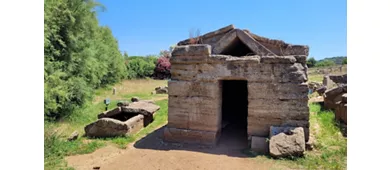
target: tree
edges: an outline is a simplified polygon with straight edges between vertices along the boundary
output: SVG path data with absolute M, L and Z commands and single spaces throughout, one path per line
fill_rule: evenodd
M 109 85 L 117 82 L 126 77 L 126 66 L 124 62 L 124 58 L 120 53 L 117 40 L 113 36 L 109 27 L 99 26 L 97 15 L 96 7 L 101 5 L 92 0 L 45 0 L 44 5 L 44 96 L 44 110 L 45 118 L 52 119 L 57 119 L 71 114 L 73 110 L 84 105 L 88 101 L 92 99 L 92 94 L 95 89 Z
M 325 67 L 337 65 L 336 64 L 334 61 L 330 60 L 324 60 L 317 62 L 315 65 L 315 67 Z
M 342 62 L 343 65 L 347 64 L 347 58 L 344 58 Z
M 307 65 L 309 68 L 314 67 L 317 62 L 314 58 L 315 57 L 310 57 L 307 61 Z

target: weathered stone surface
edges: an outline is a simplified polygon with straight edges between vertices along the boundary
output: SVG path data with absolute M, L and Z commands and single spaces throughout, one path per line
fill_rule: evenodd
M 211 145 L 215 145 L 220 134 L 217 132 L 200 131 L 196 130 L 181 129 L 175 128 L 165 127 L 164 132 L 164 140 L 172 142 L 176 142 L 193 143 Z
M 249 48 L 256 54 L 259 55 L 265 55 L 269 53 L 270 52 L 263 50 L 265 49 L 261 49 L 262 45 L 247 33 L 239 29 L 236 29 L 237 33 L 237 37 Z
M 213 83 L 201 82 L 179 81 L 168 81 L 168 94 L 174 96 L 182 96 L 187 97 L 185 96 L 204 97 L 209 97 L 217 99 L 219 96 L 219 89 L 218 84 L 217 82 Z
M 111 117 L 121 113 L 122 111 L 121 107 L 116 107 L 118 108 L 115 108 L 111 110 L 104 112 L 98 115 L 98 119 L 107 117 Z
M 128 106 L 130 103 L 127 101 L 119 101 L 117 104 L 118 107 L 124 106 Z
M 84 128 L 86 136 L 93 137 L 111 137 L 125 135 L 128 131 L 129 129 L 126 123 L 115 119 L 109 118 L 103 118 L 99 119 L 95 122 L 88 125 Z
M 261 57 L 261 61 L 262 63 L 271 64 L 292 64 L 296 62 L 297 61 L 295 57 L 293 56 L 263 56 Z
M 219 130 L 221 123 L 221 116 L 218 115 L 218 110 L 216 109 L 215 108 L 214 112 L 208 113 L 207 114 L 203 113 L 197 113 L 189 114 L 189 121 L 188 126 L 189 124 L 189 129 L 198 130 L 209 131 L 216 132 Z
M 136 116 L 135 116 L 126 121 L 125 122 L 125 123 L 128 127 L 128 134 L 134 134 L 136 133 L 144 127 L 145 127 L 154 120 L 152 115 L 143 116 L 145 115 L 138 115 Z M 145 121 L 145 118 L 149 118 L 150 119 L 146 119 Z M 151 117 L 151 120 L 150 118 Z
M 333 81 L 334 83 L 339 84 L 347 84 L 347 74 L 343 74 L 345 75 L 329 75 L 329 79 Z
M 293 156 L 304 156 L 305 146 L 304 131 L 302 127 L 276 127 L 272 126 L 270 132 L 271 130 L 270 139 L 270 145 L 269 147 L 271 156 L 278 158 Z
M 168 87 L 162 87 L 164 88 L 160 88 L 156 90 L 156 94 L 168 94 Z
M 287 110 L 292 111 L 306 111 L 308 108 L 307 99 L 293 99 L 289 100 L 271 99 L 253 99 L 248 101 L 248 108 L 256 108 L 265 110 L 270 111 L 283 111 Z
M 276 83 L 248 83 L 248 99 L 308 99 L 308 86 L 307 84 L 287 83 L 282 84 Z
M 322 84 L 318 82 L 310 81 L 312 82 L 308 82 L 308 88 L 314 91 L 317 91 L 315 90 L 322 86 Z
M 218 39 L 219 40 L 221 36 L 234 29 L 235 28 L 232 24 L 225 27 L 219 29 L 215 31 L 210 32 L 201 36 L 200 35 L 200 39 L 202 43 L 207 44 L 214 46 L 214 45 Z M 180 42 L 176 44 L 180 46 L 182 45 L 186 45 L 190 44 L 191 39 L 187 39 Z
M 336 109 L 338 101 L 339 102 L 341 102 L 342 98 L 342 96 L 346 91 L 346 86 L 340 86 L 327 90 L 324 94 L 324 107 L 327 109 Z
M 322 96 L 325 92 L 327 90 L 326 86 L 323 86 L 319 87 L 316 91 L 320 96 Z
M 340 121 L 346 124 L 347 124 L 347 104 L 345 103 L 341 103 L 337 105 L 335 111 L 335 119 Z
M 324 75 L 323 80 L 323 84 L 327 89 L 331 89 L 335 87 L 336 86 L 334 82 L 329 78 L 329 75 Z
M 153 114 L 160 109 L 160 106 L 153 104 L 149 102 L 141 101 L 137 102 L 130 103 L 128 106 L 125 106 L 121 107 L 122 112 L 131 113 L 137 113 L 145 115 L 151 115 Z
M 218 104 L 218 101 L 212 98 L 205 97 L 191 96 L 186 97 L 176 96 L 169 96 L 168 105 L 168 107 L 187 108 L 195 109 L 198 108 L 217 109 L 221 108 L 220 107 Z
M 184 59 L 185 57 L 190 56 L 207 56 L 211 54 L 211 46 L 206 44 L 195 44 L 193 45 L 177 46 L 173 49 L 172 54 L 172 59 L 175 60 L 180 60 L 185 61 Z M 184 58 L 182 58 L 183 56 Z M 188 59 L 190 59 L 189 57 Z
M 342 95 L 342 103 L 347 103 L 347 93 L 346 93 Z
M 212 53 L 215 54 L 219 54 L 225 50 L 232 42 L 234 40 L 237 38 L 237 33 L 235 29 L 230 31 L 223 36 L 222 37 L 214 46 L 212 50 Z
M 269 147 L 268 138 L 264 137 L 252 136 L 251 139 L 251 150 L 252 150 L 260 154 L 264 154 L 264 155 L 269 153 Z
M 303 64 L 306 64 L 307 58 L 307 56 L 305 55 L 296 55 L 294 56 L 296 60 L 296 62 Z
M 315 136 L 310 135 L 309 139 L 306 143 L 305 146 L 306 150 L 310 150 L 309 151 L 314 149 L 314 148 L 316 141 L 314 137 Z
M 80 134 L 76 131 L 74 131 L 67 139 L 68 141 L 72 141 L 77 139 L 79 135 Z
M 168 121 L 167 126 L 170 127 L 177 128 L 188 129 L 189 127 L 189 114 L 191 113 L 191 109 L 185 108 L 169 107 L 168 110 Z
M 310 132 L 309 127 L 310 126 L 309 121 L 305 120 L 288 120 L 276 119 L 268 118 L 250 117 L 250 119 L 248 114 L 248 135 L 258 136 L 262 137 L 266 137 L 269 136 L 270 132 L 270 127 L 272 126 L 276 126 L 289 127 L 287 126 L 296 127 L 304 127 L 305 141 L 308 141 Z
M 151 100 L 142 100 L 143 102 L 152 103 L 150 104 L 155 104 L 155 101 Z
M 300 63 L 295 63 L 293 64 L 273 64 L 273 71 L 274 75 L 278 82 L 282 83 L 286 83 L 290 82 L 291 83 L 303 83 L 307 81 L 308 80 L 307 75 L 307 68 Z

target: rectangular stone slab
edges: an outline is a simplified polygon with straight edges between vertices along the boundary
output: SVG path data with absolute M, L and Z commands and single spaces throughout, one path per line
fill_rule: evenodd
M 216 145 L 217 140 L 219 137 L 219 132 L 214 132 L 202 131 L 185 129 L 173 128 L 165 127 L 164 132 L 164 140 L 171 142 L 177 142 L 192 143 L 210 145 Z
M 131 113 L 137 113 L 145 115 L 151 115 L 153 114 L 160 109 L 160 106 L 148 102 L 140 101 L 139 102 L 135 102 L 131 103 L 127 106 L 121 106 L 122 112 Z

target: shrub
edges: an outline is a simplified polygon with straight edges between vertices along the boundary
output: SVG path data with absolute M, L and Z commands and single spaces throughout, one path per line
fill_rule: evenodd
M 343 65 L 347 64 L 347 58 L 344 58 L 342 62 Z
M 169 79 L 171 76 L 170 71 L 171 67 L 170 58 L 170 52 L 168 51 L 164 51 L 159 54 L 163 54 L 158 58 L 156 65 L 155 66 L 153 77 L 156 79 Z
M 154 69 L 157 59 L 157 58 L 153 56 L 144 57 L 136 56 L 132 56 L 134 57 L 129 57 L 126 59 L 127 64 L 128 76 L 126 76 L 130 79 L 141 78 L 151 77 L 153 75 Z
M 307 65 L 309 68 L 314 67 L 317 61 L 312 57 L 307 60 Z
M 336 64 L 334 61 L 330 60 L 322 60 L 324 61 L 320 61 L 315 64 L 315 67 L 322 67 L 335 66 Z

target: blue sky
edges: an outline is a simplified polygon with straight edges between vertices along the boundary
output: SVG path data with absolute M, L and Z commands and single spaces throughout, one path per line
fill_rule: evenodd
M 236 28 L 247 29 L 256 34 L 264 37 L 283 40 L 288 43 L 302 45 L 309 45 L 310 49 L 309 56 L 318 60 L 326 57 L 339 56 L 346 56 L 347 50 L 347 4 L 346 0 L 251 0 L 229 1 L 195 0 L 197 1 L 161 0 L 97 0 L 106 7 L 106 11 L 99 13 L 98 17 L 101 25 L 106 25 L 110 27 L 114 35 L 118 39 L 120 51 L 125 51 L 130 55 L 139 55 L 158 54 L 160 50 L 168 49 L 170 45 L 176 44 L 179 41 L 189 38 L 189 31 L 199 29 L 201 34 L 210 32 L 233 23 Z

